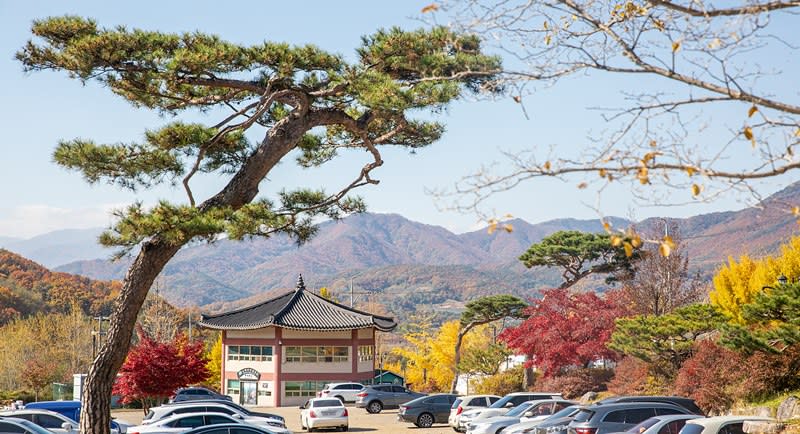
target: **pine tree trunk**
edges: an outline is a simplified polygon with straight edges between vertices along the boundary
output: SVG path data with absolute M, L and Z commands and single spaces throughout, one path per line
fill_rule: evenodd
M 452 394 L 456 394 L 456 390 L 459 376 L 458 366 L 460 362 L 461 354 L 460 355 L 463 338 L 469 330 L 467 329 L 463 329 L 459 331 L 457 337 L 455 347 L 453 370 L 453 379 L 450 392 Z
M 85 434 L 109 434 L 111 425 L 110 408 L 111 393 L 117 373 L 124 361 L 130 345 L 139 311 L 153 282 L 166 264 L 179 249 L 179 245 L 172 245 L 156 240 L 144 243 L 138 256 L 127 272 L 122 289 L 112 312 L 106 338 L 90 368 L 84 384 L 80 421 L 80 433 Z

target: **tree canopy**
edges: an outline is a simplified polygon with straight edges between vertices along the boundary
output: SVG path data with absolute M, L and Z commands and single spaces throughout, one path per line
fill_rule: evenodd
M 587 132 L 585 140 L 577 143 L 557 143 L 549 147 L 535 136 L 526 150 L 509 154 L 507 171 L 482 170 L 466 177 L 457 185 L 458 207 L 475 210 L 483 200 L 500 191 L 536 184 L 530 181 L 552 177 L 574 181 L 578 188 L 594 188 L 601 193 L 608 184 L 622 182 L 642 204 L 679 204 L 714 200 L 736 191 L 753 203 L 760 203 L 763 186 L 790 183 L 800 167 L 797 149 L 800 144 L 800 99 L 787 85 L 798 72 L 796 66 L 784 63 L 784 59 L 797 57 L 796 18 L 800 5 L 796 0 L 714 2 L 710 0 L 631 0 L 607 2 L 590 0 L 466 0 L 445 0 L 435 8 L 459 29 L 476 34 L 507 56 L 506 69 L 497 79 L 514 92 L 514 100 L 524 106 L 527 98 L 539 105 L 536 91 L 550 87 L 589 86 L 618 90 L 620 98 L 612 102 L 589 102 L 602 126 Z M 800 216 L 800 203 L 795 199 L 777 205 L 787 212 Z M 575 116 L 577 106 L 547 106 L 548 110 L 563 109 L 566 116 Z
M 116 212 L 117 220 L 100 238 L 101 244 L 121 247 L 121 254 L 140 247 L 115 304 L 106 341 L 88 373 L 80 421 L 82 432 L 104 432 L 109 425 L 108 410 L 112 384 L 131 340 L 135 318 L 155 278 L 180 247 L 191 241 L 215 240 L 221 233 L 231 239 L 285 233 L 303 242 L 315 233 L 315 217 L 337 218 L 365 209 L 362 199 L 349 195 L 354 188 L 379 183 L 372 171 L 384 164 L 380 148 L 393 145 L 414 149 L 434 143 L 445 131 L 441 123 L 411 118 L 408 114 L 443 110 L 462 94 L 482 89 L 495 90 L 490 80 L 500 67 L 499 58 L 483 55 L 478 37 L 460 35 L 442 27 L 419 31 L 381 30 L 363 38 L 354 63 L 310 45 L 300 46 L 270 42 L 251 45 L 235 44 L 201 32 L 175 34 L 123 27 L 103 28 L 90 18 L 62 16 L 35 20 L 31 28 L 33 38 L 15 55 L 26 71 L 56 70 L 82 82 L 97 82 L 138 108 L 152 109 L 172 119 L 163 127 L 145 132 L 143 140 L 136 142 L 99 143 L 86 139 L 62 139 L 54 153 L 54 161 L 63 167 L 81 173 L 88 183 L 106 182 L 133 191 L 164 185 L 179 185 L 186 193 L 186 203 L 133 204 Z M 329 191 L 305 186 L 291 191 L 267 180 L 272 169 L 289 158 L 293 150 L 296 164 L 304 168 L 325 165 L 344 151 L 361 151 L 368 158 L 351 182 Z M 225 185 L 209 198 L 198 198 L 192 188 L 194 179 L 202 175 L 220 178 Z M 203 114 L 204 123 L 179 119 L 197 113 Z M 271 197 L 258 195 L 265 186 Z
M 607 274 L 629 269 L 634 261 L 638 260 L 640 256 L 637 250 L 641 243 L 637 241 L 629 242 L 616 239 L 612 241 L 612 236 L 605 233 L 592 233 L 570 230 L 556 232 L 544 238 L 538 243 L 534 244 L 519 258 L 528 269 L 535 266 L 555 267 L 561 269 L 563 281 L 561 288 L 568 288 L 587 276 L 600 273 Z

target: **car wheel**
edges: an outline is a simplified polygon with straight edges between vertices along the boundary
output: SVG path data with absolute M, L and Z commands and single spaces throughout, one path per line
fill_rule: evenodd
M 306 430 L 306 426 L 305 426 L 303 418 L 301 417 L 300 421 L 300 425 L 302 430 Z
M 433 425 L 434 421 L 434 419 L 432 415 L 428 413 L 424 413 L 418 416 L 417 421 L 415 425 L 421 428 L 429 428 Z
M 344 398 L 341 396 L 335 396 L 335 398 L 339 399 L 342 404 L 346 403 L 345 402 Z
M 379 413 L 382 411 L 383 407 L 382 403 L 379 401 L 373 401 L 368 404 L 367 409 L 368 413 L 374 414 Z

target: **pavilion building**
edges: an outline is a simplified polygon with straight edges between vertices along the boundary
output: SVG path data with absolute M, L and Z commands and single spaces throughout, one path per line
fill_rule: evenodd
M 329 382 L 368 382 L 373 379 L 375 366 L 375 335 L 377 331 L 386 332 L 393 330 L 397 325 L 393 318 L 375 315 L 336 303 L 306 290 L 301 275 L 296 289 L 255 305 L 214 315 L 203 315 L 200 326 L 222 331 L 222 370 L 221 392 L 232 397 L 234 401 L 246 405 L 271 406 L 300 405 Z

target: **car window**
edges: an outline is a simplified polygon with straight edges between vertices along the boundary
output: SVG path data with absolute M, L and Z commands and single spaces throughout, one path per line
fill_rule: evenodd
M 5 433 L 19 433 L 21 434 L 25 432 L 24 428 L 15 424 L 8 423 L 4 422 L 0 422 L 0 432 Z
M 391 386 L 392 392 L 395 393 L 406 393 L 408 392 L 404 387 L 398 386 Z
M 694 423 L 686 423 L 684 427 L 679 431 L 679 434 L 701 434 L 704 428 L 702 425 Z
M 202 431 L 202 434 L 228 434 L 228 429 L 226 428 L 213 428 L 211 429 L 207 429 Z M 252 433 L 255 434 L 255 432 Z M 262 433 L 257 433 L 260 434 Z
M 590 420 L 595 413 L 594 411 L 587 409 L 581 409 L 575 416 L 573 420 L 575 422 L 586 422 Z
M 230 429 L 230 434 L 263 434 L 263 432 L 255 429 L 244 427 L 234 427 Z
M 43 427 L 48 429 L 52 428 L 61 429 L 62 425 L 65 421 L 59 418 L 55 417 L 51 415 L 43 414 L 38 414 L 36 420 L 36 424 Z
M 684 414 L 685 412 L 678 410 L 680 409 L 672 408 L 656 408 L 656 415 L 661 415 Z
M 143 420 L 147 420 L 152 418 L 154 416 L 154 412 L 151 410 L 148 411 L 148 412 L 143 419 Z
M 743 430 L 743 422 L 734 423 L 730 424 L 724 426 L 720 429 L 719 434 L 745 434 Z
M 604 422 L 619 423 L 625 423 L 626 417 L 626 410 L 619 410 L 610 412 L 605 416 L 603 420 Z
M 440 396 L 436 396 L 432 397 L 425 401 L 426 403 L 437 404 L 449 404 L 450 402 L 447 396 L 443 396 L 439 395 Z
M 650 418 L 645 420 L 629 429 L 627 432 L 637 434 L 639 434 L 659 422 L 659 419 L 655 418 Z
M 223 406 L 215 407 L 217 406 L 213 407 L 210 407 L 205 409 L 206 412 L 215 412 L 222 413 L 230 415 L 236 413 L 233 409 Z
M 227 423 L 236 423 L 230 418 L 218 415 L 206 415 L 205 425 L 211 425 Z
M 570 406 L 573 405 L 567 402 L 557 402 L 555 403 L 554 404 L 553 413 L 556 413 Z
M 198 415 L 194 416 L 189 416 L 180 418 L 176 420 L 169 424 L 170 427 L 181 428 L 193 428 L 205 425 L 204 424 L 204 420 L 202 415 Z
M 31 421 L 33 421 L 33 414 L 18 414 L 20 415 L 14 414 L 16 415 L 10 416 L 12 417 L 26 420 Z
M 553 419 L 558 418 L 570 416 L 574 413 L 578 412 L 579 408 L 575 405 L 571 405 L 555 413 L 551 416 Z
M 342 405 L 341 401 L 337 399 L 323 399 L 325 400 L 320 400 L 312 401 L 312 405 L 314 408 L 325 407 L 341 407 Z
M 491 405 L 500 400 L 501 399 L 500 397 L 492 396 L 493 397 L 489 397 L 489 404 Z
M 518 395 L 520 396 L 515 396 L 511 398 L 510 402 L 511 402 L 516 406 L 532 399 L 527 395 Z
M 453 409 L 455 409 L 464 401 L 460 398 L 456 398 L 451 407 Z
M 354 390 L 360 390 L 364 388 L 364 385 L 360 384 L 353 384 L 352 386 L 351 384 L 351 389 Z
M 531 404 L 524 403 L 512 408 L 507 414 L 506 412 L 506 416 L 510 417 L 514 417 L 521 416 L 525 411 L 529 410 L 532 406 Z
M 637 424 L 651 417 L 655 416 L 655 408 L 636 408 L 636 409 L 625 410 L 625 423 L 630 424 Z
M 391 392 L 391 387 L 389 386 L 377 386 L 373 388 L 381 392 Z
M 686 423 L 685 419 L 677 420 L 669 422 L 660 429 L 659 428 L 658 434 L 678 434 L 683 427 Z

